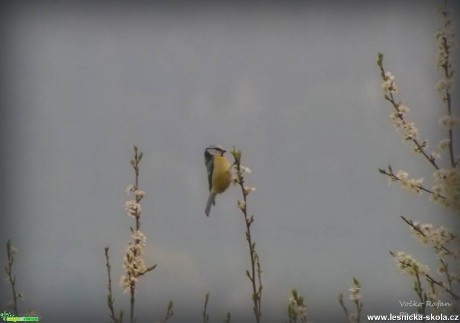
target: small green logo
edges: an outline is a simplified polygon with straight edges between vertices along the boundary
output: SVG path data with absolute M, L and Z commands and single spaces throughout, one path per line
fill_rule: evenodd
M 35 317 L 21 316 L 22 317 L 15 316 L 12 314 L 8 312 L 4 311 L 3 313 L 0 313 L 0 317 L 4 320 L 2 321 L 13 322 L 27 322 L 25 321 L 32 322 L 37 322 L 39 321 L 39 317 Z

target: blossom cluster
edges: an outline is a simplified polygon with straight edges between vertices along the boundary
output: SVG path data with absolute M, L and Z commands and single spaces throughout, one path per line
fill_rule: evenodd
M 124 292 L 131 292 L 138 279 L 138 277 L 144 274 L 149 270 L 146 266 L 143 258 L 146 245 L 146 236 L 139 230 L 139 226 L 137 224 L 136 229 L 132 229 L 131 237 L 134 240 L 129 242 L 126 251 L 123 261 L 123 267 L 125 274 L 121 276 L 120 284 Z M 140 201 L 144 197 L 145 192 L 138 189 L 132 184 L 127 187 L 126 192 L 129 195 L 133 194 L 133 199 L 129 200 L 125 203 L 125 210 L 128 216 L 135 218 L 138 221 L 142 211 Z
M 409 108 L 403 104 L 399 103 L 394 105 L 395 111 L 389 115 L 393 125 L 398 129 L 402 129 L 402 138 L 404 141 L 417 139 L 418 134 L 418 130 L 415 126 L 414 122 L 408 122 L 404 120 L 405 115 L 409 112 Z
M 349 290 L 350 294 L 349 295 L 350 300 L 355 301 L 357 301 L 361 299 L 361 293 L 360 295 L 361 287 L 360 283 L 356 278 L 355 280 L 354 278 L 353 285 Z
M 400 103 L 395 102 L 391 95 L 391 101 L 393 104 L 395 111 L 390 114 L 390 118 L 392 122 L 396 129 L 402 129 L 402 137 L 403 141 L 412 140 L 416 140 L 418 136 L 418 130 L 413 122 L 409 122 L 405 120 L 405 117 L 409 111 L 408 107 Z M 382 77 L 383 79 L 382 88 L 385 95 L 398 93 L 398 88 L 395 82 L 395 78 L 390 71 L 383 72 L 383 66 L 381 66 L 382 70 Z
M 406 190 L 421 194 L 421 190 L 422 186 L 423 178 L 416 179 L 412 178 L 409 178 L 409 177 L 408 173 L 402 170 L 399 170 L 395 175 L 395 176 L 400 183 L 402 188 Z
M 361 284 L 359 280 L 355 277 L 353 277 L 353 283 L 352 287 L 348 289 L 349 293 L 349 298 L 354 304 L 356 308 L 356 312 L 351 312 L 350 313 L 343 300 L 343 294 L 341 293 L 339 294 L 338 299 L 339 303 L 343 309 L 347 318 L 348 322 L 352 322 L 353 323 L 357 322 L 359 323 L 363 306 L 361 299 Z
M 404 273 L 410 276 L 426 275 L 427 274 L 429 270 L 428 266 L 422 264 L 418 262 L 410 255 L 402 251 L 399 251 L 394 254 L 393 255 L 399 269 Z
M 126 211 L 128 216 L 135 217 L 139 217 L 141 213 L 141 204 L 139 203 L 135 200 L 130 200 L 125 203 L 125 211 Z
M 435 227 L 429 223 L 422 223 L 414 222 L 411 227 L 411 231 L 419 241 L 423 243 L 431 246 L 440 251 L 445 251 L 443 248 L 453 241 L 457 237 L 450 231 L 442 226 Z
M 435 88 L 441 95 L 444 101 L 446 99 L 445 94 L 447 92 L 449 92 L 454 82 L 453 76 L 448 78 L 445 78 L 441 79 L 436 83 Z
M 460 170 L 457 166 L 456 168 L 442 168 L 435 171 L 433 175 L 434 179 L 434 184 L 432 190 L 435 194 L 431 195 L 431 200 L 432 200 L 445 207 L 451 208 L 458 214 L 460 214 Z
M 437 83 L 436 88 L 442 96 L 443 100 L 447 100 L 447 94 L 450 90 L 453 84 L 452 59 L 451 51 L 455 44 L 455 40 L 454 35 L 452 28 L 452 24 L 451 15 L 448 10 L 444 7 L 440 7 L 439 10 L 443 18 L 443 24 L 441 28 L 435 33 L 435 37 L 437 44 L 436 66 L 444 72 L 444 78 Z
M 144 197 L 145 193 L 144 191 L 137 189 L 136 189 L 135 185 L 131 184 L 129 184 L 125 191 L 127 195 L 133 194 L 134 195 L 134 199 L 126 201 L 125 206 L 125 210 L 128 216 L 133 217 L 138 217 L 141 215 L 141 211 L 142 211 L 140 202 L 143 197 Z
M 389 71 L 386 71 L 383 76 L 383 80 L 382 89 L 385 95 L 386 94 L 394 94 L 398 93 L 399 90 L 394 79 L 394 75 Z
M 460 120 L 459 120 L 457 116 L 453 115 L 444 115 L 446 116 L 442 116 L 439 120 L 439 123 L 448 130 L 452 129 L 452 128 L 458 124 Z
M 396 111 L 390 114 L 390 119 L 391 119 L 394 126 L 398 129 L 402 128 L 404 124 L 404 116 L 409 112 L 409 108 L 406 106 L 401 104 L 397 104 L 395 108 Z
M 293 289 L 289 298 L 288 311 L 288 316 L 290 320 L 290 322 L 297 322 L 298 318 L 302 322 L 307 322 L 306 313 L 306 306 L 304 302 L 304 298 L 298 294 L 298 292 L 294 289 Z
M 135 241 L 133 242 L 135 243 L 129 242 L 123 262 L 123 267 L 126 274 L 121 276 L 120 283 L 125 293 L 130 291 L 130 289 L 137 281 L 139 276 L 143 275 L 148 270 L 146 266 L 143 258 L 146 245 L 146 237 L 141 231 L 137 230 L 132 233 L 132 237 Z
M 415 126 L 414 122 L 405 122 L 403 126 L 403 140 L 408 141 L 406 140 L 411 140 L 416 139 L 418 134 L 418 130 Z
M 439 141 L 438 148 L 440 150 L 445 150 L 449 148 L 450 143 L 450 139 L 444 138 Z

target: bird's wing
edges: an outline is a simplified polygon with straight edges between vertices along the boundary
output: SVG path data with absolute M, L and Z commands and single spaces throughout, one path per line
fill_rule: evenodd
M 212 158 L 207 162 L 206 166 L 208 175 L 209 191 L 211 191 L 212 183 L 212 177 L 214 165 L 213 158 Z

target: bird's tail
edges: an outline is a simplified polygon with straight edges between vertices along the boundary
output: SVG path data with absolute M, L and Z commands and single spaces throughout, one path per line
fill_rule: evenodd
M 207 202 L 207 206 L 206 204 L 205 214 L 208 216 L 209 216 L 210 210 L 212 205 L 215 205 L 215 193 L 214 195 L 211 191 Z

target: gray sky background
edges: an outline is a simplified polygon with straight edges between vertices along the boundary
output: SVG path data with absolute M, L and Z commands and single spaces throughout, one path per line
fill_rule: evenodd
M 376 171 L 390 164 L 430 183 L 432 170 L 423 159 L 415 157 L 394 130 L 388 117 L 391 109 L 383 98 L 376 57 L 379 50 L 385 54 L 385 66 L 394 73 L 401 90 L 400 99 L 411 108 L 410 117 L 433 146 L 444 136 L 436 121 L 444 112 L 433 87 L 439 76 L 434 67 L 436 48 L 433 36 L 441 21 L 435 10 L 440 1 L 299 1 L 245 5 L 236 2 L 228 5 L 161 3 L 50 4 L 46 3 L 12 4 L 4 7 L 2 103 L 4 215 L 0 229 L 3 244 L 10 237 L 19 250 L 15 265 L 19 289 L 27 296 L 20 309 L 32 308 L 43 315 L 46 322 L 108 321 L 104 246 L 110 244 L 116 305 L 128 311 L 128 295 L 123 295 L 118 283 L 131 220 L 124 214 L 125 188 L 134 179 L 129 163 L 134 143 L 145 153 L 141 166 L 141 187 L 144 191 L 142 229 L 148 239 L 146 262 L 159 267 L 141 280 L 136 299 L 138 322 L 153 321 L 163 316 L 169 299 L 174 300 L 175 322 L 200 320 L 205 293 L 210 292 L 209 310 L 212 322 L 222 321 L 228 311 L 237 323 L 251 317 L 250 285 L 245 275 L 249 262 L 242 217 L 235 204 L 240 192 L 234 187 L 218 198 L 209 218 L 203 214 L 208 192 L 203 156 L 204 148 L 214 143 L 243 150 L 243 162 L 254 171 L 245 178 L 256 190 L 249 198 L 249 211 L 256 215 L 253 231 L 263 270 L 263 313 L 265 322 L 284 322 L 290 289 L 297 288 L 306 299 L 309 318 L 318 323 L 344 317 L 336 300 L 340 291 L 347 295 L 354 275 L 361 279 L 365 314 L 400 313 L 399 300 L 415 299 L 411 281 L 399 273 L 388 250 L 405 250 L 430 264 L 434 254 L 411 237 L 399 216 L 453 226 L 452 216 L 421 197 L 399 190 Z M 8 284 L 3 281 L 1 305 L 11 298 Z M 4 268 L 6 255 L 2 251 L 0 263 Z

